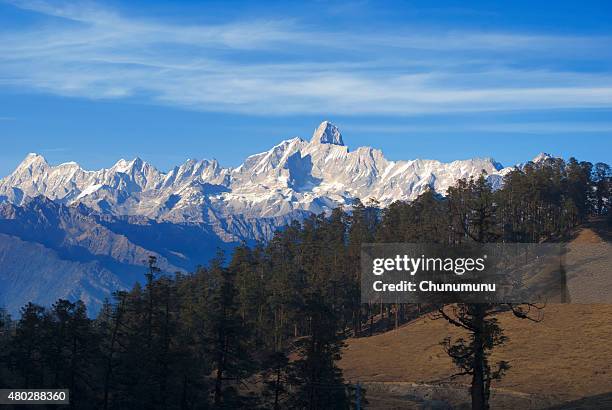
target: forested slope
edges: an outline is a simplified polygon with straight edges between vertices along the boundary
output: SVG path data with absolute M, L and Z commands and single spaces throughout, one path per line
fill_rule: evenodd
M 566 353 L 562 334 L 549 331 L 558 322 L 531 323 L 521 306 L 465 305 L 454 311 L 455 326 L 477 318 L 485 331 L 477 338 L 468 332 L 467 341 L 448 341 L 441 347 L 439 338 L 454 334 L 443 327 L 444 320 L 453 318 L 445 306 L 396 304 L 382 305 L 361 304 L 359 258 L 362 242 L 421 242 L 455 244 L 473 241 L 492 242 L 570 241 L 579 226 L 595 214 L 609 224 L 610 170 L 604 165 L 551 159 L 508 174 L 503 188 L 495 191 L 483 177 L 460 182 L 442 197 L 429 190 L 412 203 L 397 202 L 381 211 L 375 204 L 355 204 L 350 214 L 338 208 L 329 215 L 316 215 L 280 230 L 271 241 L 253 247 L 239 246 L 228 261 L 221 253 L 206 267 L 187 275 L 162 272 L 155 257 L 149 258 L 149 270 L 141 283 L 128 292 L 119 292 L 104 306 L 97 320 L 88 319 L 85 304 L 60 300 L 50 308 L 29 304 L 22 309 L 22 316 L 12 321 L 4 317 L 1 341 L 0 383 L 16 387 L 70 387 L 74 408 L 149 409 L 246 408 L 349 409 L 355 397 L 355 365 L 348 365 L 359 344 L 379 340 L 395 341 L 394 335 L 406 333 L 408 350 L 423 367 L 412 375 L 410 361 L 398 347 L 392 352 L 400 357 L 392 364 L 366 376 L 379 379 L 391 374 L 416 380 L 450 376 L 453 362 L 472 376 L 472 386 L 483 387 L 483 394 L 475 399 L 488 400 L 490 385 L 520 379 L 519 367 L 526 367 L 544 352 L 523 347 L 543 334 L 550 357 Z M 594 341 L 600 340 L 604 319 L 583 310 L 573 325 Z M 608 371 L 591 365 L 599 355 L 586 341 L 573 361 L 583 360 L 584 369 Z M 401 325 L 433 312 L 444 315 L 434 325 Z M 439 371 L 423 362 L 425 354 L 440 364 L 445 358 L 448 371 Z M 346 375 L 338 365 L 347 340 L 350 344 L 345 363 Z M 369 345 L 369 355 L 384 358 L 385 349 Z M 414 339 L 408 329 L 422 326 L 423 338 Z M 566 369 L 581 368 L 570 360 Z M 507 333 L 519 328 L 520 337 Z M 509 355 L 500 365 L 505 348 Z M 474 356 L 483 367 L 475 368 Z M 456 359 L 463 351 L 464 361 Z

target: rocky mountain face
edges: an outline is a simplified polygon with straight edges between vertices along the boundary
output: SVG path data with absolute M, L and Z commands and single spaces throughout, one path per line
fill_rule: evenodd
M 12 174 L 0 180 L 0 301 L 12 310 L 29 300 L 49 303 L 58 297 L 82 298 L 95 308 L 113 290 L 129 286 L 142 277 L 143 262 L 149 254 L 158 256 L 163 269 L 169 271 L 193 269 L 197 263 L 205 263 L 217 248 L 229 249 L 237 242 L 269 239 L 277 228 L 311 213 L 326 212 L 338 206 L 349 208 L 356 199 L 366 202 L 373 198 L 383 207 L 397 200 L 412 200 L 430 188 L 442 194 L 460 178 L 476 177 L 484 172 L 492 186 L 499 186 L 511 168 L 505 168 L 491 159 L 473 159 L 448 163 L 431 160 L 390 161 L 377 149 L 364 147 L 349 151 L 338 128 L 326 120 L 317 128 L 309 141 L 297 138 L 284 141 L 265 152 L 250 156 L 238 168 L 224 168 L 215 160 L 189 160 L 165 173 L 139 158 L 119 161 L 109 168 L 89 172 L 73 162 L 52 166 L 40 155 L 30 153 Z M 40 280 L 25 284 L 41 276 L 60 283 L 55 288 Z
M 396 200 L 411 200 L 430 188 L 442 194 L 457 180 L 485 172 L 492 183 L 498 184 L 506 171 L 492 159 L 474 159 L 447 163 L 431 160 L 388 161 L 380 150 L 364 146 L 352 151 L 345 146 L 340 130 L 326 120 L 315 131 L 310 142 L 297 138 L 284 141 L 265 152 L 250 156 L 237 168 L 224 168 L 215 160 L 190 160 L 164 173 L 139 158 L 128 161 L 122 159 L 110 168 L 96 171 L 84 170 L 74 162 L 51 167 L 41 155 L 29 154 L 13 173 L 0 181 L 0 201 L 19 204 L 27 198 L 42 195 L 58 203 L 69 205 L 81 204 L 101 214 L 120 216 L 137 216 L 179 224 L 205 224 L 225 241 L 268 238 L 275 227 L 306 213 L 327 211 L 339 205 L 348 206 L 357 198 L 365 201 L 374 197 L 383 207 Z

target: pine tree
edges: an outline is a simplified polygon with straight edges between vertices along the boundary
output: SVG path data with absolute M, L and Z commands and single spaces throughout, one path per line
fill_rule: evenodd
M 92 330 L 91 323 L 87 316 L 86 308 L 83 302 L 79 301 L 73 303 L 67 300 L 60 299 L 53 306 L 47 319 L 50 323 L 48 338 L 54 349 L 48 350 L 47 360 L 52 376 L 52 385 L 56 388 L 68 387 L 70 391 L 70 399 L 72 408 L 89 408 L 88 398 L 93 395 L 91 389 L 95 387 L 90 381 L 93 376 L 93 370 L 94 358 L 98 355 L 97 346 L 98 341 Z
M 114 386 L 114 375 L 119 347 L 119 340 L 121 337 L 124 317 L 126 306 L 125 307 L 127 295 L 126 292 L 120 291 L 115 293 L 116 305 L 112 305 L 108 300 L 105 301 L 96 321 L 97 332 L 101 336 L 100 349 L 100 353 L 103 358 L 103 381 L 102 408 L 106 410 L 110 408 L 112 399 L 111 395 L 111 391 Z
M 29 303 L 21 309 L 21 317 L 16 326 L 16 333 L 9 346 L 10 352 L 10 360 L 9 365 L 19 378 L 16 385 L 25 388 L 34 388 L 44 385 L 44 359 L 43 352 L 49 341 L 45 340 L 44 324 L 46 313 L 45 309 L 41 306 Z
M 362 330 L 362 318 L 364 314 L 360 299 L 361 271 L 361 252 L 362 244 L 374 242 L 374 237 L 377 224 L 376 214 L 372 209 L 366 208 L 358 199 L 353 205 L 353 211 L 350 217 L 346 254 L 346 263 L 348 276 L 346 280 L 346 290 L 350 308 L 353 332 L 355 336 L 359 335 Z M 369 310 L 369 306 L 365 305 L 365 309 L 367 314 Z
M 495 316 L 510 309 L 514 312 L 515 316 L 523 319 L 540 320 L 529 315 L 522 304 L 517 306 L 485 303 L 459 303 L 454 305 L 440 307 L 434 317 L 436 319 L 445 319 L 450 323 L 467 331 L 469 335 L 469 340 L 459 339 L 453 342 L 447 337 L 442 343 L 448 355 L 461 370 L 461 375 L 470 375 L 472 379 L 470 390 L 473 410 L 485 410 L 489 408 L 489 402 L 491 382 L 500 379 L 510 367 L 508 362 L 500 360 L 493 369 L 489 361 L 490 351 L 508 341 Z M 465 240 L 480 243 L 496 242 L 500 237 L 496 215 L 498 206 L 491 188 L 482 174 L 479 179 L 460 182 L 457 187 L 449 189 L 449 207 Z
M 214 375 L 214 407 L 219 408 L 238 408 L 245 405 L 246 398 L 241 396 L 236 387 L 254 370 L 248 347 L 249 335 L 247 327 L 243 325 L 236 305 L 237 291 L 235 284 L 235 275 L 233 271 L 223 266 L 224 255 L 219 253 L 212 263 L 208 273 L 213 280 L 209 308 L 207 330 L 211 351 Z
M 286 354 L 282 352 L 273 352 L 266 358 L 262 364 L 263 370 L 262 375 L 264 383 L 263 398 L 264 408 L 275 410 L 287 408 L 291 407 L 291 389 L 298 385 L 298 378 L 295 373 L 295 367 L 290 362 Z
M 314 291 L 306 300 L 304 313 L 307 317 L 310 324 L 310 335 L 295 342 L 300 356 L 294 363 L 296 376 L 299 383 L 298 390 L 292 401 L 292 408 L 301 409 L 316 410 L 332 408 L 337 409 L 348 409 L 350 405 L 349 388 L 344 382 L 341 371 L 335 364 L 340 357 L 343 344 L 342 339 L 338 332 L 338 322 L 334 311 L 321 293 Z

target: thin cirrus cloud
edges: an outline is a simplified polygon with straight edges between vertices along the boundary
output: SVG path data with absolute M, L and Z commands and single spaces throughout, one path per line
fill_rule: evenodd
M 10 1 L 11 5 L 48 17 L 47 25 L 0 32 L 0 85 L 25 88 L 58 95 L 100 99 L 135 98 L 150 102 L 206 111 L 275 115 L 294 114 L 361 114 L 408 115 L 434 113 L 596 108 L 612 107 L 612 74 L 605 71 L 591 72 L 573 69 L 583 60 L 592 61 L 594 55 L 604 63 L 610 60 L 609 37 L 558 36 L 518 33 L 489 33 L 421 30 L 422 34 L 398 34 L 398 30 L 363 33 L 333 31 L 306 25 L 294 20 L 257 20 L 205 25 L 187 25 L 125 16 L 113 10 L 91 5 L 37 1 Z
M 582 133 L 597 134 L 608 134 L 612 133 L 612 123 L 604 122 L 560 122 L 504 122 L 484 124 L 471 122 L 467 123 L 453 123 L 451 126 L 454 131 L 486 134 L 495 133 L 524 134 L 527 135 L 549 135 Z M 449 131 L 449 124 L 445 123 L 441 124 L 432 124 L 382 125 L 378 124 L 375 126 L 367 125 L 348 126 L 343 129 L 348 132 L 362 132 L 384 134 L 434 134 L 438 133 L 448 135 Z

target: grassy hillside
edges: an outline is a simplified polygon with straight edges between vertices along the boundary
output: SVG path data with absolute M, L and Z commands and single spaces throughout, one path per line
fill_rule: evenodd
M 612 305 L 598 305 L 558 304 L 545 306 L 543 322 L 537 323 L 516 319 L 510 314 L 500 315 L 500 323 L 511 340 L 494 354 L 494 360 L 508 360 L 512 367 L 502 381 L 495 384 L 491 402 L 495 408 L 543 408 L 589 397 L 591 398 L 571 405 L 584 405 L 602 407 L 612 391 Z M 443 406 L 443 401 L 457 406 L 468 402 L 467 390 L 468 378 L 449 378 L 457 371 L 439 344 L 445 336 L 461 336 L 460 330 L 443 320 L 433 320 L 427 317 L 419 319 L 393 331 L 375 336 L 350 340 L 340 364 L 348 380 L 364 383 L 368 389 L 371 408 L 409 408 L 425 403 Z M 601 243 L 602 239 L 593 229 L 584 228 L 573 243 Z M 603 395 L 597 398 L 591 396 Z

